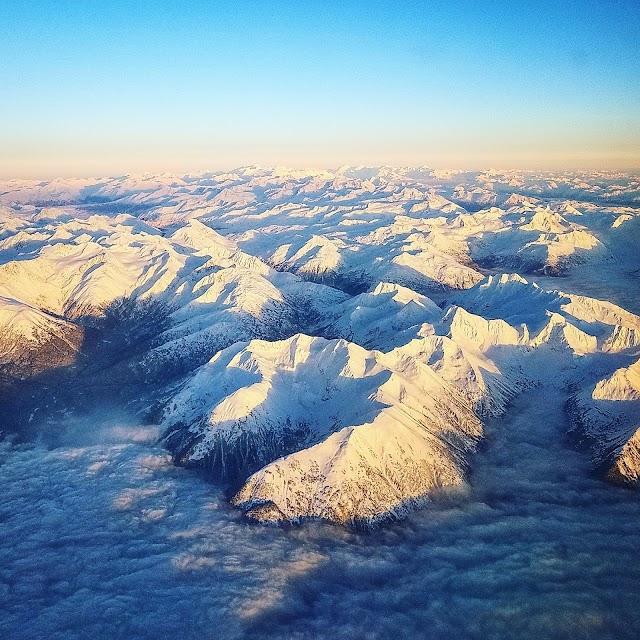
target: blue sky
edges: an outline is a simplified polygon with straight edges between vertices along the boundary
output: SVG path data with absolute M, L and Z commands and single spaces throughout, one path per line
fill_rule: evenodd
M 1 3 L 0 26 L 0 175 L 13 176 L 89 175 L 144 170 L 184 171 L 252 163 L 300 166 L 334 166 L 344 163 L 456 166 L 640 168 L 640 8 L 629 0 L 512 2 L 430 1 L 380 2 L 297 2 L 111 1 Z

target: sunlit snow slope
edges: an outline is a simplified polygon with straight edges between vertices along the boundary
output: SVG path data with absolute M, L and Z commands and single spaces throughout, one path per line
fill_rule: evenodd
M 628 174 L 608 174 L 433 171 L 427 168 L 355 167 L 313 171 L 246 167 L 227 172 L 37 182 L 16 180 L 0 183 L 0 402 L 10 432 L 33 430 L 56 410 L 64 415 L 107 401 L 122 404 L 161 424 L 164 442 L 180 465 L 204 468 L 248 516 L 263 521 L 321 519 L 367 526 L 405 513 L 444 487 L 463 486 L 486 416 L 509 410 L 509 400 L 524 387 L 552 380 L 570 393 L 571 434 L 590 451 L 595 469 L 610 480 L 636 485 L 640 476 L 639 400 L 640 313 L 640 179 Z

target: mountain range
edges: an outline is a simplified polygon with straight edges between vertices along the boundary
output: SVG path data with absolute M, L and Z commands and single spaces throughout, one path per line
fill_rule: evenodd
M 102 179 L 13 180 L 0 183 L 0 403 L 7 417 L 5 434 L 46 433 L 53 414 L 70 414 L 115 401 L 145 420 L 161 424 L 162 440 L 178 465 L 204 470 L 248 517 L 263 522 L 298 521 L 311 518 L 366 527 L 402 516 L 443 490 L 464 487 L 488 418 L 510 410 L 510 400 L 524 388 L 551 379 L 567 393 L 567 436 L 592 459 L 592 468 L 603 480 L 637 487 L 640 483 L 640 257 L 640 178 L 622 173 L 438 172 L 427 168 L 353 167 L 317 171 L 245 167 L 230 171 L 178 176 L 164 174 Z

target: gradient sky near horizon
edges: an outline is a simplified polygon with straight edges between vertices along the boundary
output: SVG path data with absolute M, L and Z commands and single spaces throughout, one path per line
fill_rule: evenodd
M 189 171 L 252 164 L 302 166 L 337 166 L 341 164 L 426 164 L 433 167 L 600 168 L 640 169 L 640 6 L 636 0 L 549 0 L 508 2 L 445 0 L 355 2 L 350 0 L 316 2 L 247 0 L 236 2 L 155 0 L 24 2 L 2 2 L 0 21 L 0 178 L 109 175 L 140 171 Z

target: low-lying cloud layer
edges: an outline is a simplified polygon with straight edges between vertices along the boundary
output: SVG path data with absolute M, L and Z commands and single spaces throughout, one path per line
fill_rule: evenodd
M 174 467 L 163 449 L 155 447 L 153 428 L 110 425 L 84 444 L 76 423 L 66 446 L 49 450 L 40 446 L 2 446 L 0 472 L 0 636 L 8 638 L 453 638 L 636 638 L 640 632 L 639 495 L 589 478 L 586 456 L 573 452 L 564 438 L 563 398 L 547 389 L 534 389 L 517 398 L 507 417 L 492 423 L 484 450 L 476 456 L 468 491 L 444 496 L 406 521 L 366 534 L 319 524 L 282 528 L 250 525 L 226 503 L 222 494 L 196 474 Z

